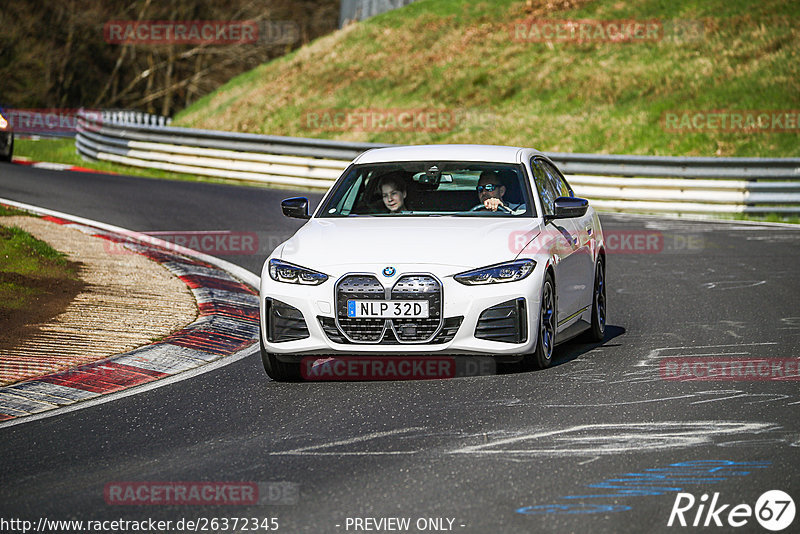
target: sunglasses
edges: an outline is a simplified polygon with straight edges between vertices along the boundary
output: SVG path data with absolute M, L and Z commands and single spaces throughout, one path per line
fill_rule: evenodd
M 489 183 L 489 184 L 482 185 L 478 185 L 476 188 L 477 192 L 480 193 L 484 191 L 492 192 L 500 187 L 502 185 Z

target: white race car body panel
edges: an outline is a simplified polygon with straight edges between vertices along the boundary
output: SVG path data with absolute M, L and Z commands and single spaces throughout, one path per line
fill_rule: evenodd
M 458 272 L 471 268 L 483 266 L 482 261 L 493 259 L 490 263 L 514 260 L 517 255 L 509 244 L 509 239 L 517 232 L 538 232 L 540 227 L 535 219 L 526 219 L 522 225 L 518 220 L 499 219 L 443 217 L 407 218 L 359 218 L 341 219 L 312 219 L 288 241 L 279 258 L 302 266 L 315 265 L 318 271 L 323 266 L 376 264 L 392 265 L 399 261 L 421 265 L 435 264 L 461 267 Z

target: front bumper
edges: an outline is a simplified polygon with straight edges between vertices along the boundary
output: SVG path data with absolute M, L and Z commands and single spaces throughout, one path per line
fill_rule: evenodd
M 317 286 L 288 284 L 272 280 L 266 271 L 262 272 L 260 307 L 262 339 L 266 349 L 284 362 L 297 362 L 310 355 L 491 355 L 499 361 L 517 362 L 525 354 L 534 350 L 538 328 L 538 311 L 544 267 L 539 264 L 531 275 L 520 281 L 479 286 L 467 286 L 455 281 L 452 274 L 465 270 L 426 265 L 398 265 L 394 277 L 382 276 L 383 265 L 371 265 L 329 274 L 329 280 Z M 430 320 L 399 319 L 354 321 L 346 318 L 346 299 L 363 298 L 371 291 L 374 299 L 429 299 Z M 355 276 L 359 277 L 359 290 L 351 291 Z M 276 335 L 276 318 L 279 332 L 288 332 L 287 336 Z

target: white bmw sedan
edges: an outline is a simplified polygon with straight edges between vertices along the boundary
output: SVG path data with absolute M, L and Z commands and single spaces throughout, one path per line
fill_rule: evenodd
M 585 199 L 577 198 L 561 173 L 547 157 L 534 149 L 472 145 L 435 145 L 372 149 L 358 156 L 329 190 L 312 216 L 305 198 L 290 198 L 281 203 L 284 215 L 309 220 L 287 241 L 278 246 L 262 267 L 260 292 L 261 350 L 266 373 L 275 380 L 299 379 L 302 358 L 350 355 L 397 357 L 480 355 L 501 362 L 520 362 L 524 369 L 550 366 L 555 345 L 584 332 L 593 340 L 603 340 L 606 319 L 605 248 L 599 218 Z

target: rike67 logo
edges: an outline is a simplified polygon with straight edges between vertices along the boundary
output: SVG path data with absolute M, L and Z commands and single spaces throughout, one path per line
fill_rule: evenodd
M 679 493 L 674 501 L 667 525 L 670 527 L 674 525 L 685 527 L 690 525 L 694 527 L 725 526 L 736 528 L 748 525 L 754 516 L 758 523 L 764 528 L 771 531 L 782 531 L 792 524 L 796 512 L 794 500 L 785 492 L 778 490 L 771 490 L 762 494 L 756 502 L 754 507 L 744 503 L 735 505 L 720 503 L 720 493 L 715 492 L 709 502 L 709 494 L 703 494 L 698 501 L 691 493 Z

